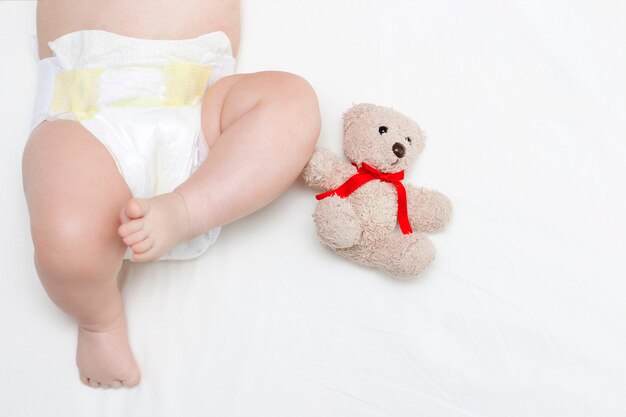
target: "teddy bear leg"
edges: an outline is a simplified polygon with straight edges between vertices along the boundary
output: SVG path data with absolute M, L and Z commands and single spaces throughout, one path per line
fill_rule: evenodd
M 440 230 L 444 228 L 450 220 L 452 209 L 452 205 L 450 199 L 440 192 L 421 188 L 414 188 L 410 187 L 408 193 L 408 210 L 411 215 L 411 224 L 414 231 L 431 232 Z
M 379 239 L 372 251 L 370 260 L 373 265 L 392 274 L 396 277 L 402 279 L 407 279 L 421 273 L 434 260 L 435 254 L 435 248 L 425 233 L 416 232 L 406 235 L 391 233 Z
M 345 248 L 351 247 L 357 243 L 361 237 L 362 229 L 360 223 L 352 206 L 347 200 L 336 196 L 332 196 L 324 199 L 319 202 L 317 207 L 313 216 L 315 221 L 317 232 L 320 239 L 323 243 L 334 249 Z

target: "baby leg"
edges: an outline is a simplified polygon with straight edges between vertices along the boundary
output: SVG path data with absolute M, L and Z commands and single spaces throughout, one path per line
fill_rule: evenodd
M 35 252 L 34 257 L 36 269 L 43 286 L 54 303 L 65 312 L 76 318 L 79 326 L 78 336 L 77 359 L 81 380 L 86 384 L 95 387 L 117 387 L 123 385 L 132 386 L 139 382 L 139 372 L 127 340 L 125 317 L 117 277 L 126 247 L 116 232 L 119 222 L 119 210 L 131 195 L 126 184 L 119 174 L 114 161 L 104 146 L 76 122 L 68 121 L 43 122 L 34 130 L 25 147 L 23 158 L 23 179 Z
M 122 217 L 123 224 L 120 228 L 120 234 L 135 252 L 133 259 L 140 261 L 156 259 L 182 240 L 197 236 L 217 226 L 224 225 L 263 207 L 284 191 L 296 179 L 311 155 L 319 135 L 320 117 L 317 98 L 311 86 L 301 78 L 292 74 L 277 72 L 263 72 L 226 77 L 214 84 L 208 91 L 203 101 L 202 118 L 202 129 L 210 150 L 207 158 L 188 180 L 171 193 L 148 199 L 132 199 L 126 204 Z M 132 244 L 142 244 L 138 254 Z

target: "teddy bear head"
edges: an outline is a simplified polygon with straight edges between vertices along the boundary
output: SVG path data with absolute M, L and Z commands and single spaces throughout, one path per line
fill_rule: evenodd
M 344 115 L 344 153 L 349 160 L 358 165 L 365 163 L 384 173 L 395 173 L 406 169 L 413 163 L 424 147 L 424 135 L 416 122 L 396 111 L 388 108 L 365 103 L 356 105 L 349 109 Z

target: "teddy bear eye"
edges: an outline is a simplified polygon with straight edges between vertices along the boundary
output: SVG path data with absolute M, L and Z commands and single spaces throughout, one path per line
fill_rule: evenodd
M 381 134 L 381 135 L 385 133 L 387 133 L 388 129 L 387 126 L 380 126 L 379 129 L 379 134 Z

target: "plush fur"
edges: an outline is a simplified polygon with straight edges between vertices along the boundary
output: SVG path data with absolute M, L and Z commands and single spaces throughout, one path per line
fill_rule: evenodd
M 432 232 L 444 228 L 449 220 L 452 208 L 450 200 L 444 195 L 436 191 L 414 187 L 403 182 L 406 189 L 409 218 L 414 233 L 404 234 L 396 230 L 398 205 L 396 188 L 392 184 L 373 179 L 359 188 L 346 198 L 333 196 L 320 200 L 313 216 L 321 242 L 348 259 L 386 271 L 399 278 L 405 279 L 417 275 L 431 263 L 435 255 L 435 249 L 425 232 Z M 402 114 L 391 109 L 370 104 L 358 104 L 344 113 L 344 153 L 349 160 L 359 166 L 364 162 L 384 173 L 392 173 L 404 170 L 410 167 L 424 148 L 424 136 L 417 123 Z M 305 182 L 314 188 L 324 191 L 336 189 L 357 172 L 357 168 L 323 148 L 317 148 L 304 170 L 303 175 Z M 401 158 L 393 149 L 402 143 L 404 154 Z

